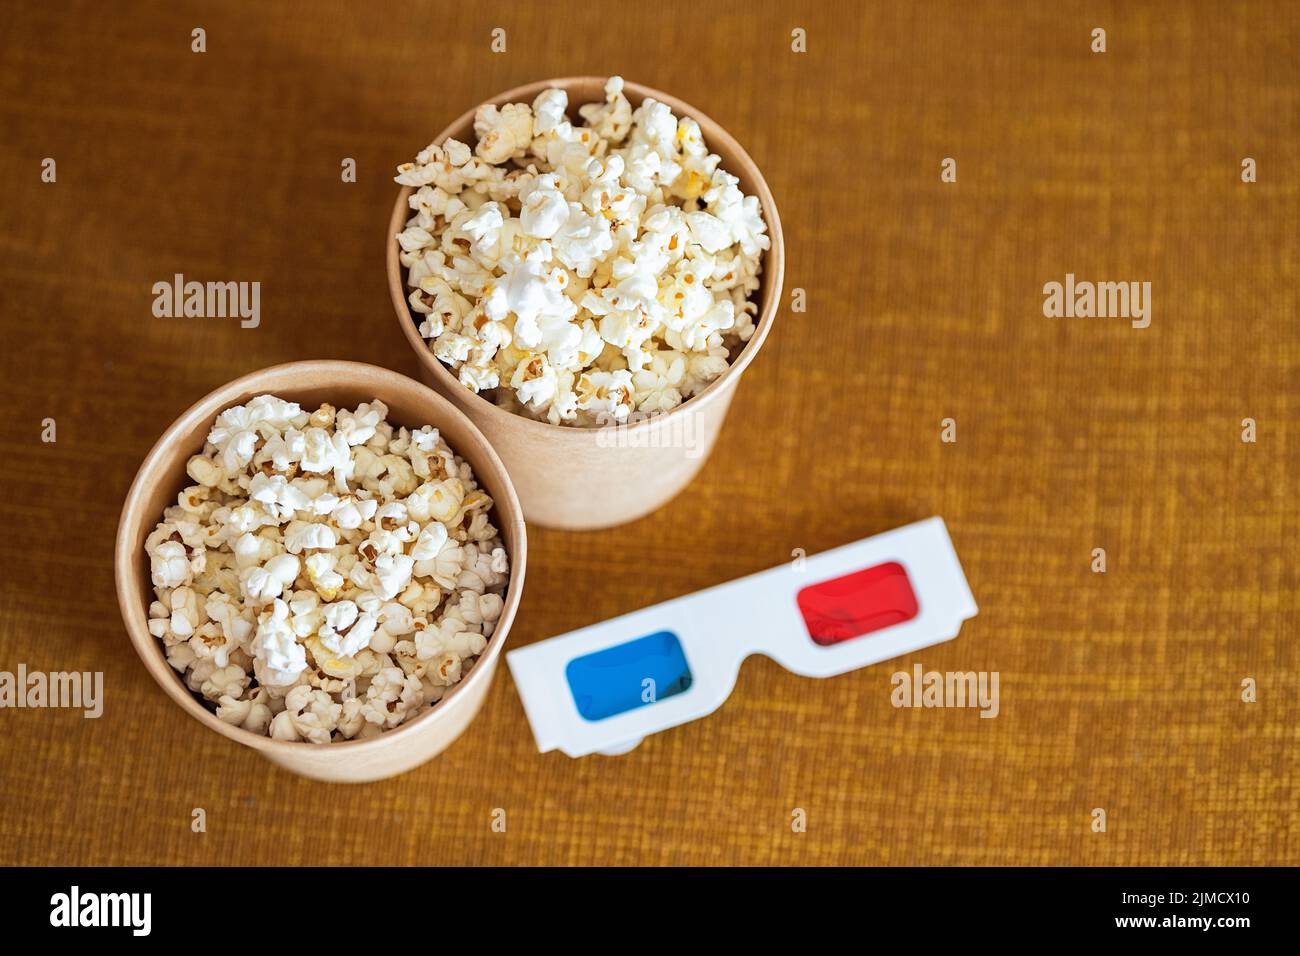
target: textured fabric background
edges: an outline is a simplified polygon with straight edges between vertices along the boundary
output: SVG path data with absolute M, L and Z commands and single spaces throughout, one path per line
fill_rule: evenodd
M 0 862 L 13 863 L 831 864 L 1300 864 L 1297 697 L 1300 227 L 1300 7 L 1294 4 L 1135 3 L 683 4 L 75 3 L 5 4 L 0 75 L 0 315 L 3 319 L 0 669 L 103 670 L 108 702 L 100 721 L 57 710 L 0 712 Z M 383 255 L 393 170 L 461 110 L 507 87 L 546 76 L 614 72 L 671 91 L 726 125 L 762 166 L 782 211 L 788 246 L 787 287 L 807 290 L 807 313 L 782 312 L 702 476 L 671 505 L 637 524 L 592 535 L 533 530 L 526 596 L 510 641 L 516 646 L 931 515 L 945 516 L 982 612 L 952 643 L 829 681 L 806 680 L 752 658 L 723 710 L 614 759 L 539 755 L 504 666 L 479 719 L 443 757 L 397 780 L 359 787 L 325 786 L 290 776 L 189 721 L 151 682 L 128 645 L 112 589 L 111 548 L 120 502 L 146 449 L 181 409 L 218 384 L 258 367 L 303 357 L 349 357 L 416 373 L 386 297 Z M 889 675 L 918 661 L 931 670 L 999 670 L 1002 714 L 892 708 Z M 152 284 L 178 272 L 194 279 L 262 282 L 262 324 L 152 318 Z M 1151 281 L 1154 321 L 1143 331 L 1120 319 L 1044 319 L 1042 286 L 1070 272 L 1082 279 Z M 942 158 L 958 159 L 958 183 L 940 183 Z M 359 182 L 340 182 L 341 158 L 357 159 Z M 1094 26 L 1108 30 L 1108 53 L 1089 52 Z M 42 158 L 57 158 L 58 183 L 40 182 Z M 958 443 L 939 443 L 944 417 L 957 419 Z M 507 29 L 507 53 L 490 53 L 490 30 Z M 1242 678 L 1258 680 L 1258 703 L 1239 700 Z M 57 445 L 39 441 L 44 417 L 57 419 Z M 790 52 L 792 28 L 807 29 L 807 54 Z M 1094 547 L 1108 550 L 1108 572 L 1089 572 Z M 1242 418 L 1258 420 L 1258 443 L 1241 442 Z M 208 53 L 190 52 L 193 27 L 206 28 Z M 208 833 L 190 832 L 193 807 L 206 808 Z M 1242 184 L 1240 162 L 1256 159 L 1259 182 Z M 1090 832 L 1095 807 L 1107 809 L 1109 832 Z M 794 807 L 807 811 L 807 833 L 791 832 Z M 496 807 L 507 810 L 507 833 L 489 829 Z

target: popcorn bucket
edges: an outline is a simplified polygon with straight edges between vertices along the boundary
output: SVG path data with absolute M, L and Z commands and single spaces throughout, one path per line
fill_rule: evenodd
M 411 187 L 403 187 L 396 200 L 388 228 L 387 265 L 389 288 L 399 326 L 418 358 L 421 378 L 449 400 L 481 430 L 504 461 L 517 490 L 526 519 L 553 528 L 587 530 L 615 526 L 641 517 L 663 506 L 694 478 L 714 445 L 741 376 L 758 353 L 772 325 L 781 295 L 784 267 L 784 238 L 774 199 L 755 162 L 723 128 L 703 113 L 665 93 L 627 81 L 623 91 L 635 109 L 647 96 L 667 104 L 677 116 L 690 116 L 699 124 L 709 151 L 720 156 L 722 168 L 739 178 L 742 191 L 759 198 L 771 245 L 764 255 L 753 335 L 721 376 L 673 410 L 633 424 L 599 429 L 553 425 L 506 410 L 462 385 L 453 371 L 439 361 L 418 331 L 419 323 L 410 310 L 397 236 L 410 216 Z M 603 101 L 604 78 L 587 76 L 538 81 L 501 93 L 487 102 L 498 105 L 532 101 L 544 88 L 559 87 L 568 93 L 570 119 L 576 118 L 579 104 Z M 461 115 L 433 140 L 440 143 L 450 138 L 473 143 L 474 108 Z
M 520 505 L 503 464 L 482 434 L 448 402 L 420 383 L 386 369 L 355 362 L 318 360 L 294 362 L 257 371 L 218 388 L 189 408 L 165 431 L 144 460 L 123 505 L 115 547 L 115 579 L 120 609 L 133 646 L 153 679 L 180 708 L 210 730 L 255 750 L 272 762 L 301 775 L 330 782 L 358 782 L 382 779 L 411 769 L 440 753 L 463 732 L 483 704 L 521 596 L 526 564 L 526 538 Z M 493 522 L 500 530 L 510 562 L 510 577 L 498 625 L 472 669 L 436 703 L 399 726 L 370 738 L 317 744 L 273 739 L 222 721 L 192 693 L 166 659 L 163 644 L 148 631 L 148 609 L 154 598 L 145 540 L 179 492 L 192 482 L 185 472 L 188 459 L 200 450 L 219 412 L 267 393 L 314 408 L 325 401 L 343 408 L 377 398 L 389 407 L 388 421 L 411 428 L 436 426 L 454 452 L 468 462 L 480 484 L 494 500 Z

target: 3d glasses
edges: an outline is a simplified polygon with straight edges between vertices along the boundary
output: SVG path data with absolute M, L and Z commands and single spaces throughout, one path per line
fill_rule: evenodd
M 812 677 L 834 676 L 951 639 L 978 610 L 942 519 L 936 517 L 508 652 L 507 660 L 541 752 L 558 748 L 570 756 L 626 753 L 650 734 L 703 717 L 720 707 L 732 690 L 742 661 L 751 654 L 764 654 L 796 674 Z

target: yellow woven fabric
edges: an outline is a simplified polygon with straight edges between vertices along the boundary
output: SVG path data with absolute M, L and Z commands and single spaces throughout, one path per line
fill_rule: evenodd
M 3 321 L 0 669 L 103 670 L 107 710 L 100 721 L 57 710 L 0 712 L 0 863 L 789 864 L 1300 864 L 1297 697 L 1300 236 L 1300 7 L 1292 3 L 1112 3 L 716 4 L 610 1 L 591 25 L 553 4 L 190 4 L 125 4 L 41 2 L 7 12 L 0 72 L 0 317 Z M 509 643 L 526 643 L 937 513 L 946 518 L 981 611 L 954 642 L 836 679 L 803 680 L 760 658 L 746 663 L 730 701 L 715 716 L 656 736 L 623 758 L 539 756 L 504 666 L 479 718 L 443 757 L 399 779 L 364 787 L 325 786 L 290 776 L 189 721 L 157 690 L 129 647 L 113 595 L 111 549 L 119 504 L 146 449 L 180 410 L 218 384 L 258 367 L 304 357 L 347 357 L 416 373 L 387 301 L 383 256 L 393 171 L 456 114 L 500 90 L 542 77 L 613 72 L 674 93 L 727 126 L 763 168 L 785 220 L 788 291 L 806 290 L 807 312 L 784 311 L 742 384 L 717 449 L 690 489 L 653 517 L 601 534 L 532 531 L 526 595 Z M 928 669 L 999 671 L 1001 715 L 891 707 L 890 674 L 918 660 Z M 262 282 L 262 324 L 153 318 L 151 285 L 180 273 L 194 279 Z M 1043 316 L 1043 285 L 1071 273 L 1079 279 L 1152 283 L 1152 323 Z M 1090 572 L 1093 548 L 1107 549 L 1107 573 Z M 40 181 L 44 157 L 57 159 L 57 183 Z M 40 442 L 44 418 L 57 420 L 57 444 Z M 1107 52 L 1091 53 L 1093 27 L 1107 30 Z M 956 420 L 957 443 L 939 441 L 944 418 Z M 206 29 L 207 53 L 191 52 L 193 28 Z M 1239 699 L 1244 678 L 1258 682 L 1258 702 Z M 341 182 L 343 159 L 356 159 L 358 182 Z M 1092 809 L 1107 810 L 1107 833 L 1092 832 Z M 493 28 L 506 29 L 506 53 L 490 51 Z M 207 833 L 190 832 L 196 807 L 207 810 Z M 1241 182 L 1244 158 L 1256 160 L 1258 182 Z M 491 831 L 494 808 L 507 810 L 506 833 Z M 1240 440 L 1246 417 L 1257 421 L 1258 441 Z M 807 53 L 791 52 L 794 29 L 805 29 Z M 957 182 L 940 181 L 947 157 L 957 160 Z M 806 811 L 807 832 L 791 831 L 793 809 Z

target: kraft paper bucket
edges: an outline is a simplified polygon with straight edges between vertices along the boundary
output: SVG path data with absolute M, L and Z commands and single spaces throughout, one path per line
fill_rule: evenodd
M 698 110 L 669 95 L 629 81 L 623 91 L 635 108 L 647 95 L 667 104 L 679 116 L 690 116 L 699 123 L 708 149 L 722 158 L 721 167 L 739 178 L 742 191 L 759 199 L 772 245 L 764 255 L 754 334 L 722 376 L 671 412 L 631 425 L 605 429 L 549 425 L 514 413 L 463 387 L 452 371 L 437 359 L 420 333 L 407 301 L 408 292 L 396 237 L 411 214 L 408 201 L 413 189 L 404 186 L 396 199 L 387 232 L 387 278 L 398 324 L 420 363 L 420 376 L 474 422 L 501 456 L 514 482 L 527 520 L 548 527 L 587 530 L 624 524 L 656 510 L 678 494 L 698 473 L 714 444 L 741 376 L 756 356 L 770 330 L 780 301 L 784 268 L 784 241 L 776 203 L 755 162 L 723 128 Z M 603 99 L 604 78 L 589 76 L 542 80 L 494 96 L 488 103 L 530 102 L 543 90 L 555 86 L 568 92 L 570 119 L 577 117 L 577 106 Z M 462 115 L 434 138 L 433 143 L 453 138 L 472 144 L 475 107 Z
M 123 503 L 115 549 L 115 580 L 121 612 L 133 646 L 151 676 L 176 704 L 205 728 L 259 752 L 274 763 L 303 776 L 334 782 L 357 782 L 381 779 L 410 770 L 441 752 L 464 731 L 483 703 L 520 601 L 526 565 L 526 535 L 519 502 L 503 464 L 483 435 L 451 404 L 421 383 L 386 369 L 360 363 L 324 360 L 295 362 L 259 370 L 218 388 L 185 411 L 164 433 L 146 457 Z M 499 623 L 473 668 L 436 703 L 397 728 L 367 739 L 316 744 L 275 740 L 221 721 L 188 688 L 166 659 L 162 643 L 148 632 L 148 609 L 154 597 L 144 541 L 182 489 L 192 483 L 185 472 L 188 459 L 202 450 L 208 432 L 220 411 L 262 394 L 273 394 L 312 409 L 325 402 L 344 408 L 377 398 L 389 407 L 389 422 L 411 428 L 434 425 L 454 452 L 469 463 L 479 484 L 494 499 L 493 522 L 500 530 L 510 560 L 509 580 Z

